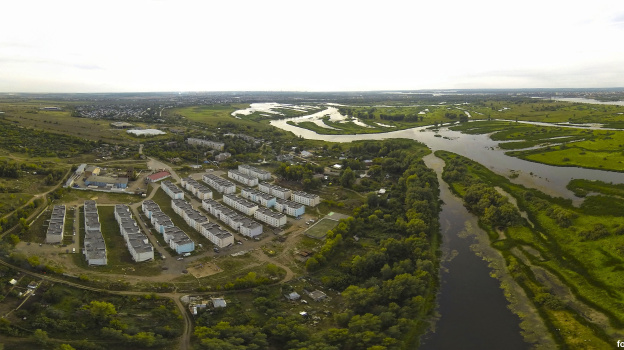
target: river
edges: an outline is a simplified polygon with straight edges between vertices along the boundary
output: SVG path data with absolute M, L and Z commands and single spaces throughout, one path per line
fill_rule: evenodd
M 470 349 L 525 349 L 531 347 L 521 338 L 520 319 L 510 311 L 499 281 L 489 276 L 493 271 L 488 263 L 471 251 L 471 247 L 481 236 L 480 254 L 499 261 L 503 258 L 488 245 L 486 233 L 477 226 L 477 218 L 464 208 L 460 199 L 451 194 L 446 184 L 440 179 L 441 197 L 444 203 L 440 217 L 443 240 L 442 246 L 443 260 L 441 267 L 441 285 L 438 297 L 438 320 L 433 327 L 434 331 L 423 338 L 422 349 L 443 349 L 460 347 Z M 462 155 L 480 163 L 497 173 L 507 176 L 513 171 L 520 176 L 510 181 L 541 190 L 550 195 L 573 199 L 579 199 L 565 187 L 571 179 L 579 178 L 624 184 L 624 177 L 621 173 L 572 167 L 557 167 L 527 161 L 507 156 L 488 135 L 468 135 L 442 127 L 437 131 L 422 127 L 383 133 L 348 135 L 324 135 L 288 124 L 286 120 L 273 120 L 271 124 L 307 139 L 322 140 L 332 142 L 348 142 L 362 140 L 379 140 L 393 138 L 402 138 L 418 140 L 433 150 L 446 150 Z M 438 158 L 430 154 L 425 159 L 426 163 L 440 175 L 442 167 Z M 532 325 L 537 329 L 544 327 L 536 316 Z M 544 340 L 542 347 L 550 341 Z M 531 303 L 525 300 L 525 307 Z
M 507 308 L 508 303 L 499 286 L 501 282 L 489 276 L 492 270 L 486 261 L 474 254 L 470 247 L 479 240 L 490 243 L 486 232 L 479 228 L 477 218 L 468 212 L 461 200 L 453 195 L 441 177 L 444 162 L 431 154 L 424 158 L 426 165 L 436 171 L 440 185 L 440 197 L 444 202 L 440 216 L 441 233 L 443 238 L 442 253 L 442 260 L 440 268 L 441 283 L 437 301 L 438 305 L 437 312 L 439 318 L 430 333 L 422 339 L 421 349 L 426 350 L 451 349 L 459 346 L 464 349 L 524 349 L 528 348 L 521 335 L 519 327 L 520 319 Z M 489 247 L 490 259 L 502 258 L 493 248 Z

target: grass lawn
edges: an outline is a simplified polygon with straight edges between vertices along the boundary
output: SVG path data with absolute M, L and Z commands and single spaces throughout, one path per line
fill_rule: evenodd
M 305 231 L 305 234 L 310 237 L 318 239 L 323 239 L 329 230 L 330 230 L 337 226 L 338 222 L 334 220 L 323 218 Z

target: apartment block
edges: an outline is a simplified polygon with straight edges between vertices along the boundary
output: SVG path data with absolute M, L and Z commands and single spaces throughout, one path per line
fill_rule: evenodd
M 61 243 L 63 239 L 65 221 L 66 207 L 63 205 L 57 205 L 53 207 L 51 216 L 46 234 L 46 243 L 50 244 Z
M 249 165 L 239 165 L 238 167 L 238 171 L 246 175 L 248 175 L 257 178 L 257 179 L 266 181 L 272 179 L 271 173 L 267 171 L 260 169 L 254 167 Z
M 191 145 L 196 145 L 222 151 L 224 150 L 224 143 L 220 142 L 202 139 L 194 138 L 187 138 L 187 143 Z
M 161 188 L 173 199 L 183 199 L 184 195 L 183 191 L 170 181 L 163 181 L 161 185 Z
M 246 175 L 236 170 L 229 170 L 228 173 L 228 177 L 247 186 L 254 186 L 258 185 L 258 178 L 248 175 Z
M 164 240 L 169 244 L 170 248 L 174 250 L 179 254 L 181 254 L 193 251 L 195 247 L 194 243 L 183 230 L 175 226 L 165 228 L 163 235 Z
M 290 199 L 291 194 L 292 192 L 290 189 L 275 185 L 264 182 L 263 182 L 258 185 L 258 190 L 272 195 L 280 199 L 286 199 L 284 200 Z
M 209 199 L 213 198 L 212 191 L 207 187 L 201 184 L 195 180 L 189 177 L 181 179 L 181 186 L 185 189 L 189 191 L 195 196 L 201 200 L 205 199 Z
M 215 175 L 211 174 L 203 174 L 202 180 L 211 187 L 215 189 L 220 193 L 228 194 L 236 192 L 236 185 L 232 182 Z
M 303 204 L 288 200 L 277 199 L 274 209 L 280 213 L 284 213 L 291 216 L 298 217 L 305 213 L 305 207 Z
M 228 194 L 223 196 L 223 202 L 227 205 L 244 214 L 249 216 L 253 216 L 253 214 L 258 208 L 257 204 L 242 198 L 236 196 L 232 194 Z
M 276 202 L 276 197 L 264 192 L 259 191 L 252 188 L 242 188 L 240 196 L 243 198 L 259 204 L 269 208 L 273 208 Z
M 83 244 L 83 252 L 89 265 L 107 265 L 107 254 L 105 242 L 101 230 L 101 225 L 100 225 L 96 202 L 92 200 L 88 200 L 84 202 L 85 237 Z
M 288 218 L 284 214 L 276 212 L 264 207 L 261 207 L 256 210 L 254 214 L 254 218 L 267 224 L 273 227 L 280 227 L 286 224 Z
M 149 241 L 148 237 L 143 234 L 133 217 L 128 206 L 124 205 L 116 205 L 114 213 L 115 214 L 115 218 L 119 225 L 121 235 L 123 236 L 127 247 L 134 261 L 139 262 L 146 261 L 154 259 L 154 249 Z
M 320 198 L 318 195 L 312 194 L 307 193 L 302 191 L 294 191 L 291 196 L 291 200 L 305 205 L 308 206 L 314 207 L 320 203 Z
M 248 237 L 254 237 L 261 234 L 263 231 L 262 225 L 213 200 L 202 200 L 202 207 L 212 215 L 236 231 Z

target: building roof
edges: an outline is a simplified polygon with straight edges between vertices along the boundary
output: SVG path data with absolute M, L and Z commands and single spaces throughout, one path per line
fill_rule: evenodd
M 154 182 L 157 181 L 158 181 L 171 175 L 169 172 L 165 171 L 161 171 L 148 176 L 146 177 L 150 180 Z

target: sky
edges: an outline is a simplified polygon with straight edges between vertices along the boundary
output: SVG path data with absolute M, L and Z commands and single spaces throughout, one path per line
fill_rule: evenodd
M 480 0 L 343 1 L 339 0 L 239 1 L 129 0 L 85 1 L 14 0 L 3 3 L 0 29 L 0 92 L 137 92 L 162 91 L 339 91 L 493 88 L 563 88 L 624 87 L 624 0 L 569 1 L 551 0 L 500 1 Z

